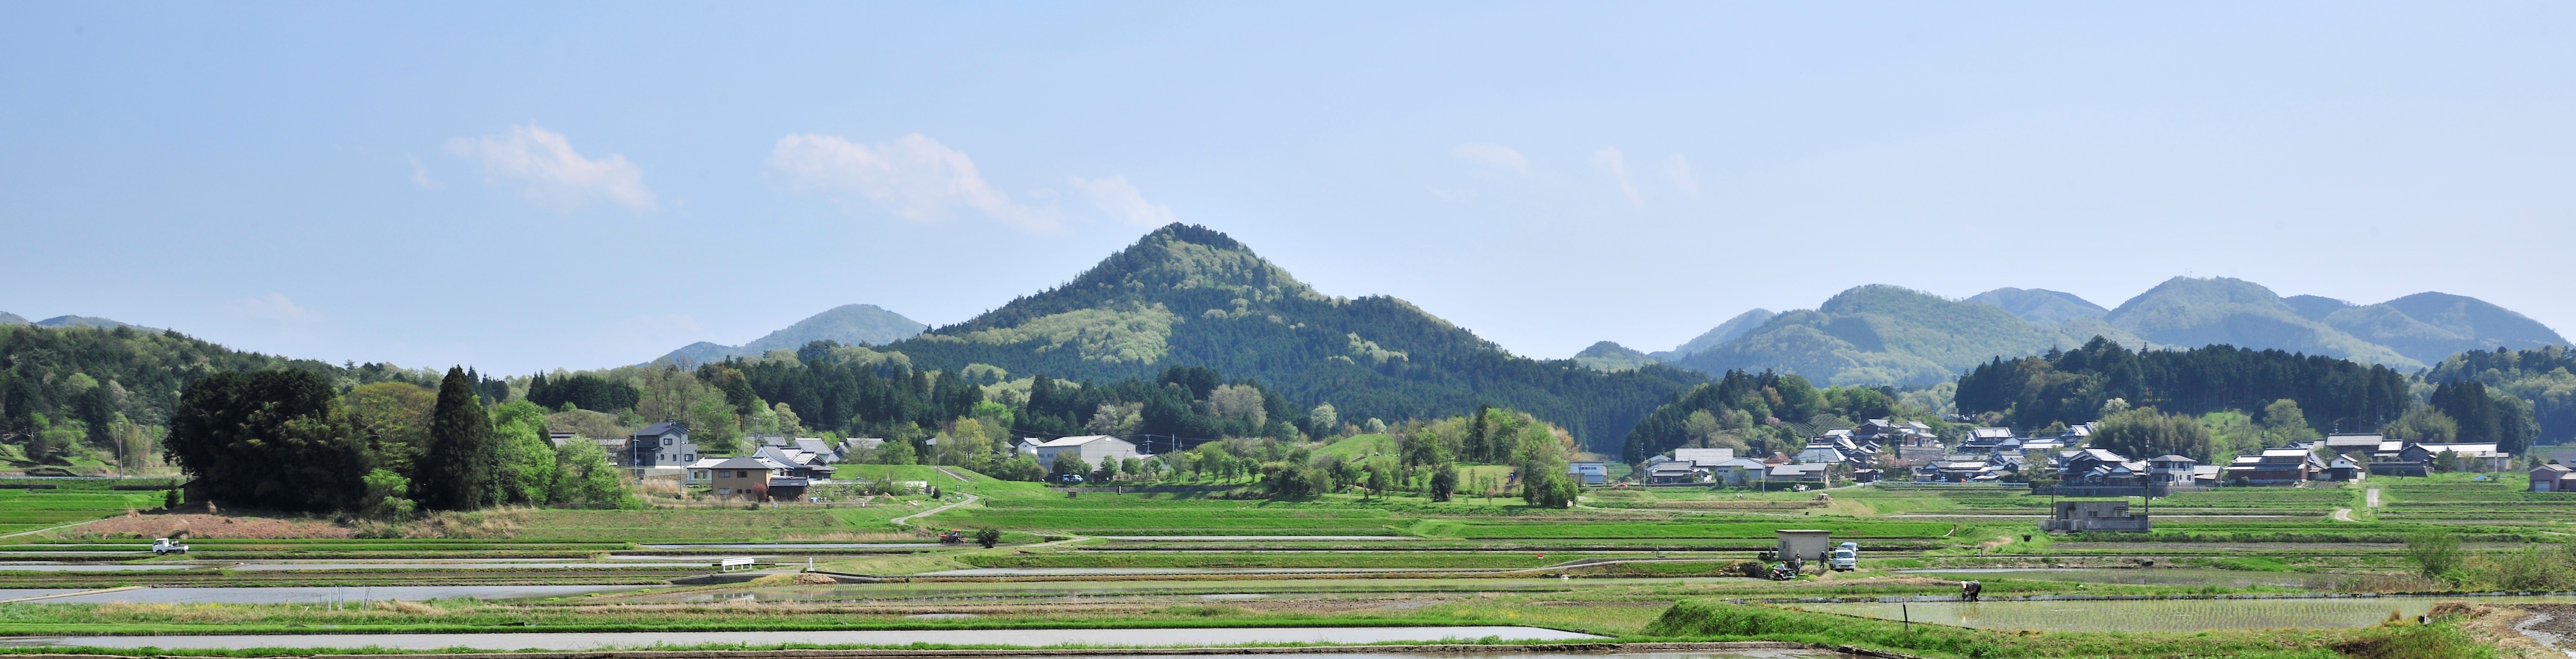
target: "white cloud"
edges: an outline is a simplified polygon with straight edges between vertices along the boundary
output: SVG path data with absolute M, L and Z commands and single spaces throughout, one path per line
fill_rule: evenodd
M 426 190 L 435 190 L 444 188 L 444 183 L 430 176 L 422 162 L 415 156 L 405 156 L 412 166 L 412 173 L 411 180 L 417 186 Z
M 1682 154 L 1674 153 L 1668 161 L 1665 170 L 1666 175 L 1680 191 L 1689 196 L 1697 196 L 1698 190 L 1696 180 L 1686 159 Z
M 1102 179 L 1088 180 L 1078 177 L 1070 177 L 1071 186 L 1086 195 L 1095 206 L 1133 225 L 1148 227 L 1156 227 L 1174 223 L 1177 218 L 1167 205 L 1149 203 L 1139 190 L 1121 174 Z
M 1644 202 L 1638 190 L 1628 177 L 1625 165 L 1624 154 L 1617 148 L 1605 148 L 1596 152 L 1593 158 L 1594 162 L 1606 165 L 1614 174 L 1620 189 L 1633 204 L 1643 206 Z
M 460 137 L 448 141 L 448 152 L 480 163 L 487 177 L 494 182 L 514 182 L 524 184 L 523 197 L 536 206 L 568 213 L 601 198 L 640 213 L 657 209 L 656 194 L 643 184 L 641 169 L 620 155 L 612 154 L 600 159 L 585 158 L 573 149 L 563 135 L 530 125 L 513 127 L 504 135 L 472 139 Z
M 272 292 L 266 296 L 237 300 L 231 304 L 232 309 L 244 315 L 260 319 L 273 321 L 301 328 L 309 327 L 322 321 L 325 317 L 321 312 L 300 306 L 281 293 Z
M 872 146 L 854 143 L 838 136 L 792 134 L 779 138 L 766 166 L 770 172 L 786 177 L 793 190 L 832 193 L 854 193 L 905 219 L 922 222 L 946 220 L 956 207 L 970 208 L 1007 223 L 1033 230 L 1052 228 L 1053 220 L 1036 210 L 1017 203 L 985 181 L 969 156 L 918 133 Z
M 1491 143 L 1465 143 L 1452 148 L 1452 156 L 1459 160 L 1511 170 L 1526 175 L 1529 170 L 1529 161 L 1523 154 L 1511 148 Z

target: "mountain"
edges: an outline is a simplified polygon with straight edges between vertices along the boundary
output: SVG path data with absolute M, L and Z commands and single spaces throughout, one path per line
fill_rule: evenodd
M 1660 361 L 1671 362 L 1708 349 L 1743 335 L 1778 315 L 1774 312 L 1757 308 L 1738 315 L 1726 321 L 1709 331 L 1669 351 L 1650 353 L 1651 357 Z
M 1642 352 L 1628 348 L 1611 341 L 1601 341 L 1576 354 L 1572 359 L 1589 368 L 1602 371 L 1613 371 L 1632 370 L 1660 361 Z
M 2106 319 L 2154 343 L 2188 346 L 2220 343 L 2325 355 L 2418 370 L 2459 352 L 2496 347 L 2527 348 L 2566 343 L 2565 339 L 2547 327 L 2517 313 L 2474 298 L 2434 292 L 2420 293 L 2377 304 L 2362 306 L 2315 296 L 2279 297 L 2260 285 L 2229 278 L 2174 278 L 2127 302 Z
M 870 304 L 848 304 L 822 312 L 740 346 L 729 346 L 703 341 L 690 344 L 665 355 L 663 359 L 693 363 L 707 363 L 738 356 L 757 356 L 777 349 L 795 350 L 816 340 L 830 340 L 847 345 L 881 345 L 912 337 L 926 330 L 927 326 L 894 312 Z
M 2108 310 L 2072 294 L 2044 289 L 2024 289 L 2007 287 L 1993 290 L 1970 297 L 1965 301 L 1999 306 L 2017 316 L 2034 323 L 2055 324 L 2082 317 L 2098 318 L 2108 314 Z
M 1234 239 L 1203 227 L 1175 224 L 1157 229 L 1062 286 L 1013 300 L 986 314 L 878 348 L 905 353 L 915 367 L 952 370 L 979 363 L 1006 369 L 1014 378 L 1037 374 L 1103 383 L 1131 377 L 1150 378 L 1173 366 L 1209 366 L 1229 378 L 1254 378 L 1302 408 L 1329 401 L 1344 420 L 1435 418 L 1465 413 L 1485 404 L 1517 408 L 1567 428 L 1580 440 L 1613 450 L 1635 422 L 1677 392 L 1706 378 L 1653 363 L 1617 372 L 1596 371 L 1573 360 L 1541 361 L 1515 355 L 1403 300 L 1382 296 L 1343 298 L 1319 293 Z
M 157 328 L 153 328 L 130 324 L 105 318 L 70 315 L 64 315 L 33 322 L 33 325 L 44 327 L 94 327 L 108 329 L 123 327 L 132 327 L 139 330 L 158 332 L 163 330 Z M 23 322 L 23 318 L 18 319 Z
M 12 313 L 0 312 L 0 326 L 17 325 L 28 325 L 32 323 L 25 318 Z
M 2035 324 L 1998 304 L 1954 300 L 1891 285 L 1864 285 L 1839 293 L 1816 309 L 1784 312 L 1732 340 L 1672 362 L 1677 366 L 1714 374 L 1732 370 L 1795 372 L 1819 383 L 1881 385 L 1920 384 L 1947 380 L 1998 355 L 2016 356 L 2040 353 L 2054 347 L 2070 347 L 2083 342 L 2067 331 L 2118 333 L 2090 317 L 2078 316 L 2064 324 Z
M 2275 349 L 2386 365 L 2403 370 L 2420 369 L 2460 352 L 2500 347 L 2522 349 L 2567 343 L 2550 328 L 2510 310 L 2471 297 L 2427 292 L 2367 306 L 2308 294 L 2284 298 L 2260 285 L 2236 279 L 2176 277 L 2107 311 L 2074 295 L 2042 289 L 2001 288 L 1956 301 L 1893 286 L 1873 285 L 1846 290 L 1815 310 L 1787 311 L 1706 349 L 1653 354 L 1667 363 L 1712 374 L 1734 369 L 1788 371 L 1828 384 L 1922 384 L 1952 379 L 1990 358 L 2035 355 L 2053 348 L 2072 348 L 2096 336 L 2141 348 L 2187 348 L 2224 344 L 2259 350 Z

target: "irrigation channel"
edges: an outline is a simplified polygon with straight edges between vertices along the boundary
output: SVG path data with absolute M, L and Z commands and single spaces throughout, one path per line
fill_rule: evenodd
M 698 632 L 545 632 L 371 634 L 271 634 L 17 637 L 0 638 L 0 645 L 23 647 L 91 647 L 121 649 L 226 650 L 313 648 L 425 651 L 454 649 L 564 651 L 729 645 L 750 648 L 774 648 L 784 645 L 828 646 L 957 645 L 1159 647 L 1200 647 L 1296 643 L 1349 645 L 1406 642 L 1578 641 L 1600 640 L 1599 636 L 1535 627 L 1501 626 L 1446 626 L 1438 627 L 1296 627 L 1218 628 L 930 630 L 720 631 Z
M 2231 597 L 2172 599 L 2046 599 L 1969 602 L 1955 601 L 1790 603 L 1783 606 L 1818 612 L 1993 630 L 2149 632 L 2191 632 L 2239 629 L 2316 628 L 2351 628 L 2376 624 L 2394 617 L 2409 619 L 2427 613 L 2438 603 L 2464 601 L 2497 604 L 2532 603 L 2576 603 L 2576 595 L 2514 596 L 2439 595 L 2433 596 Z

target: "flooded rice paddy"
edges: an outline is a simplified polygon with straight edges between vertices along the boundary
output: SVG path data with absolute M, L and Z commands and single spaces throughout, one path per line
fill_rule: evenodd
M 236 650 L 266 648 L 374 648 L 421 651 L 451 649 L 575 651 L 672 646 L 737 645 L 747 647 L 778 647 L 782 645 L 997 645 L 1039 647 L 1062 645 L 1174 647 L 1296 643 L 1343 644 L 1484 640 L 1592 641 L 1603 637 L 1543 628 L 1510 626 L 1447 626 L 1439 627 L 1312 627 L 1232 628 L 776 631 L 545 633 L 291 634 L 15 637 L 0 639 L 0 645 L 23 647 L 63 646 L 138 649 Z
M 2260 572 L 2207 569 L 2141 568 L 1981 568 L 1977 569 L 1906 569 L 1893 571 L 1900 574 L 1919 575 L 1955 580 L 1992 579 L 2019 579 L 2114 584 L 2235 587 L 2272 586 L 2330 590 L 2351 579 L 2345 576 L 2286 572 Z
M 493 600 L 533 599 L 638 590 L 634 585 L 482 585 L 474 586 L 276 587 L 209 587 L 139 588 L 115 590 L 31 589 L 0 589 L 0 599 L 41 598 L 24 600 L 29 603 L 58 604 L 147 603 L 172 604 L 226 603 L 231 604 L 314 604 L 368 601 L 423 601 L 454 598 Z
M 2576 596 L 2434 596 L 2389 596 L 2385 597 L 2163 599 L 2135 600 L 2045 600 L 2041 601 L 1802 603 L 1784 605 L 1804 610 L 1885 619 L 1993 630 L 2158 632 L 2190 632 L 2238 629 L 2315 628 L 2346 628 L 2368 626 L 2396 616 L 2406 619 L 2425 614 L 2438 602 L 2463 600 L 2490 603 L 2551 602 L 2576 603 Z

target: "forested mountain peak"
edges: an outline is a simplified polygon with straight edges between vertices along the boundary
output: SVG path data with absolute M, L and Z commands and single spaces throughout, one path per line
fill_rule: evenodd
M 2176 277 L 2124 303 L 2106 318 L 2111 324 L 2155 344 L 2185 347 L 2224 344 L 2334 356 L 2406 369 L 2423 368 L 2457 352 L 2496 347 L 2528 348 L 2566 343 L 2564 338 L 2544 325 L 2509 310 L 2471 297 L 2431 292 L 2415 294 L 2378 304 L 2359 306 L 2340 300 L 2309 295 L 2281 298 L 2265 287 L 2231 278 L 2200 279 Z
M 1038 374 L 1073 380 L 1109 381 L 1151 376 L 1174 366 L 1213 368 L 1231 377 L 1253 378 L 1304 406 L 1331 402 L 1347 420 L 1449 417 L 1489 403 L 1529 411 L 1592 441 L 1615 442 L 1648 410 L 1699 377 L 1656 364 L 1615 372 L 1596 371 L 1571 360 L 1541 361 L 1519 357 L 1404 300 L 1383 296 L 1340 298 L 1319 293 L 1238 241 L 1206 227 L 1174 224 L 1153 231 L 1061 286 L 1010 301 L 997 310 L 881 348 L 906 354 L 917 367 L 946 370 L 982 363 L 1019 377 Z
M 2073 294 L 2045 289 L 2027 289 L 2006 287 L 1992 290 L 1969 297 L 1966 301 L 1988 304 L 2000 307 L 2024 319 L 2035 323 L 2052 324 L 2083 317 L 2097 318 L 2108 314 L 2109 310 Z
M 1628 348 L 1612 341 L 1601 341 L 1588 347 L 1574 356 L 1573 360 L 1595 370 L 1610 371 L 1632 370 L 1651 364 L 1658 363 L 1655 359 L 1640 351 Z
M 11 325 L 28 325 L 32 323 L 25 318 L 12 313 L 4 312 L 0 312 L 0 326 Z
M 1019 326 L 1032 320 L 1082 309 L 1170 303 L 1168 292 L 1189 291 L 1194 299 L 1213 292 L 1225 295 L 1226 307 L 1254 307 L 1284 299 L 1325 300 L 1323 296 L 1236 240 L 1206 227 L 1173 223 L 1152 232 L 1061 286 L 1014 300 L 1000 308 L 956 325 L 938 328 L 934 333 L 950 334 Z

